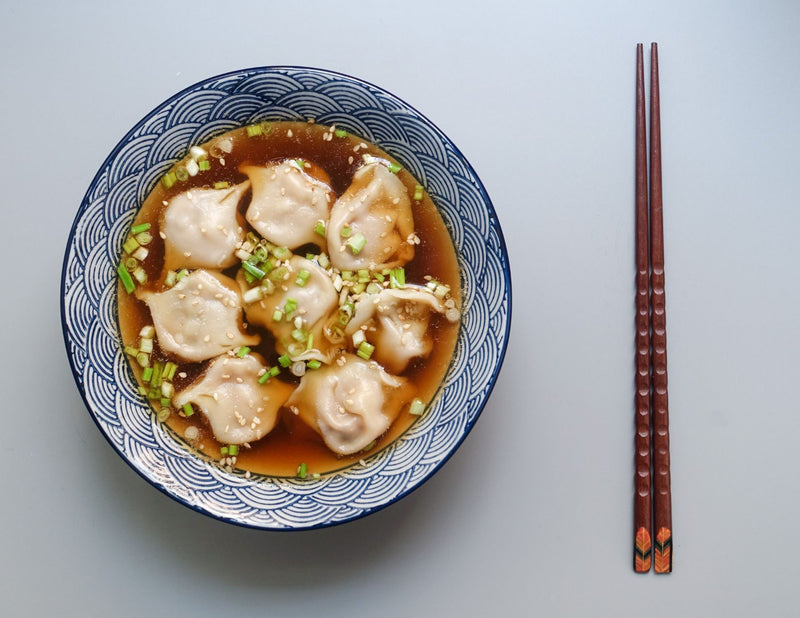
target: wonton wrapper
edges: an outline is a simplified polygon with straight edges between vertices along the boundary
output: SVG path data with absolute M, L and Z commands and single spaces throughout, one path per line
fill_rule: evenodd
M 198 406 L 208 420 L 216 440 L 224 444 L 239 444 L 259 440 L 274 428 L 280 408 L 292 392 L 293 387 L 278 380 L 270 379 L 264 385 L 257 383 L 264 365 L 257 356 L 250 354 L 242 358 L 224 354 L 213 360 L 201 378 L 173 398 L 177 409 L 190 402 Z
M 344 362 L 338 361 L 315 370 L 308 370 L 286 403 L 310 427 L 319 433 L 328 447 L 336 454 L 347 455 L 359 452 L 385 433 L 403 405 L 412 397 L 413 391 L 406 379 L 389 375 L 377 362 L 364 360 L 352 354 L 347 354 L 340 357 Z
M 279 354 L 288 353 L 290 344 L 294 341 L 291 334 L 296 328 L 294 317 L 300 317 L 303 321 L 302 328 L 313 335 L 313 348 L 317 354 L 291 354 L 292 358 L 298 360 L 308 360 L 312 358 L 328 362 L 327 356 L 322 353 L 327 346 L 327 342 L 322 335 L 322 330 L 327 317 L 338 307 L 338 295 L 327 272 L 316 263 L 294 254 L 284 265 L 289 268 L 289 275 L 285 281 L 277 283 L 273 293 L 253 303 L 244 305 L 244 309 L 248 322 L 257 325 L 263 326 L 274 335 L 276 342 L 276 349 Z M 273 315 L 276 309 L 283 311 L 288 299 L 294 299 L 298 304 L 290 320 L 273 321 Z M 309 277 L 303 286 L 297 285 L 296 280 L 301 269 L 309 272 Z M 236 276 L 243 294 L 250 287 L 241 273 Z
M 306 173 L 294 161 L 285 161 L 279 164 L 271 164 L 263 167 L 247 165 L 241 167 L 240 171 L 248 175 L 252 186 L 252 198 L 245 216 L 250 225 L 264 238 L 271 243 L 293 249 L 307 243 L 313 243 L 321 246 L 324 242 L 324 238 L 314 231 L 316 224 L 327 220 L 331 205 L 335 196 L 329 186 Z
M 375 346 L 372 358 L 379 362 L 391 372 L 398 374 L 405 370 L 410 360 L 417 357 L 427 357 L 433 346 L 433 341 L 428 331 L 430 317 L 433 312 L 442 314 L 446 311 L 443 303 L 429 291 L 419 286 L 407 285 L 401 289 L 386 288 L 377 294 L 363 296 L 356 305 L 355 314 L 346 327 L 346 334 L 351 335 L 360 328 L 365 327 L 366 339 Z
M 407 189 L 400 179 L 382 163 L 372 162 L 364 165 L 356 171 L 350 186 L 334 204 L 327 229 L 328 249 L 331 261 L 339 270 L 354 270 L 363 269 L 378 270 L 404 265 L 414 257 L 414 245 L 409 242 L 414 233 L 414 221 Z M 363 234 L 366 242 L 356 255 L 348 244 L 348 240 L 358 233 Z M 346 237 L 342 237 L 342 230 L 349 227 L 352 232 Z
M 195 188 L 176 195 L 169 202 L 162 216 L 160 231 L 165 237 L 165 270 L 177 270 L 181 268 L 210 268 L 221 269 L 234 265 L 237 260 L 235 253 L 238 244 L 244 240 L 245 232 L 237 219 L 236 213 L 242 197 L 250 185 L 249 180 L 230 188 L 221 189 Z
M 171 288 L 161 293 L 143 292 L 138 295 L 150 308 L 159 346 L 166 353 L 186 361 L 199 362 L 244 345 L 249 346 L 257 344 L 261 338 L 242 332 L 242 301 L 235 281 L 218 273 L 213 274 L 205 270 L 196 270 L 180 280 Z

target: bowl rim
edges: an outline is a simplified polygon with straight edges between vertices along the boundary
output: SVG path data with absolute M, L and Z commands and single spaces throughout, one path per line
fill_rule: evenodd
M 148 484 L 186 507 L 207 517 L 250 529 L 288 532 L 333 527 L 356 521 L 382 510 L 412 493 L 431 479 L 450 459 L 460 447 L 479 419 L 494 389 L 504 362 L 510 337 L 513 305 L 510 257 L 496 211 L 487 191 L 471 164 L 458 147 L 435 123 L 403 99 L 382 87 L 343 72 L 310 66 L 281 64 L 256 66 L 232 70 L 204 78 L 189 85 L 165 99 L 140 118 L 119 140 L 97 169 L 83 197 L 68 233 L 60 283 L 60 315 L 66 355 L 74 381 L 87 411 L 100 432 L 118 456 Z M 121 451 L 101 424 L 87 396 L 87 386 L 81 379 L 70 344 L 70 331 L 67 314 L 67 284 L 69 260 L 82 219 L 89 205 L 90 198 L 109 166 L 133 137 L 162 110 L 210 84 L 230 77 L 283 72 L 307 71 L 329 78 L 338 78 L 364 86 L 398 102 L 402 107 L 415 115 L 452 148 L 454 154 L 469 173 L 486 210 L 498 243 L 498 251 L 503 257 L 502 269 L 507 308 L 506 317 L 496 361 L 486 383 L 486 387 L 472 419 L 467 422 L 458 438 L 436 464 L 425 472 L 419 481 L 378 504 L 364 508 L 354 515 L 343 519 L 321 521 L 311 525 L 267 526 L 214 512 L 171 491 L 166 485 L 148 477 L 138 468 L 127 454 Z

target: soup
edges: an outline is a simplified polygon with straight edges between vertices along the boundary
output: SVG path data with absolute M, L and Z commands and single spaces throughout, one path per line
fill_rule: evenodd
M 315 476 L 353 466 L 401 436 L 434 399 L 452 358 L 457 339 L 461 301 L 460 280 L 454 246 L 436 207 L 417 180 L 381 149 L 335 127 L 284 121 L 258 123 L 222 135 L 191 149 L 188 155 L 169 170 L 142 204 L 123 246 L 118 291 L 120 329 L 125 350 L 142 395 L 148 399 L 156 416 L 197 451 L 231 469 L 275 476 Z

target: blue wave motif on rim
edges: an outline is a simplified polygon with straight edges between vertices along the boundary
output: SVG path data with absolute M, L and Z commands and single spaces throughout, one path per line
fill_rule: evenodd
M 307 529 L 333 525 L 360 518 L 398 500 L 427 480 L 453 454 L 477 420 L 495 383 L 507 346 L 511 316 L 511 279 L 504 239 L 489 197 L 470 164 L 444 134 L 424 116 L 393 95 L 361 80 L 329 71 L 302 67 L 262 67 L 237 71 L 207 79 L 178 93 L 153 110 L 122 139 L 100 168 L 85 195 L 70 232 L 62 268 L 62 329 L 73 375 L 90 414 L 107 440 L 127 463 L 156 488 L 193 509 L 231 523 L 261 529 Z M 205 457 L 193 455 L 180 439 L 156 421 L 147 403 L 137 396 L 135 382 L 120 349 L 116 312 L 116 266 L 124 236 L 138 206 L 164 171 L 186 152 L 189 146 L 255 120 L 299 119 L 310 115 L 323 124 L 334 123 L 377 144 L 398 158 L 423 182 L 440 209 L 458 251 L 462 275 L 464 317 L 454 357 L 440 393 L 425 415 L 407 433 L 363 463 L 318 479 L 297 480 L 227 472 Z

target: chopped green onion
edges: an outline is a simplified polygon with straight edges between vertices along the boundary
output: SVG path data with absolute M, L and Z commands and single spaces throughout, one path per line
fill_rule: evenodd
M 258 383 L 261 385 L 265 384 L 272 376 L 270 375 L 269 371 L 266 371 L 265 373 L 258 378 Z
M 274 322 L 280 322 L 283 318 L 283 313 L 280 309 L 276 309 L 273 313 L 272 318 Z
M 260 262 L 265 262 L 269 256 L 268 251 L 263 245 L 258 245 L 253 251 L 253 256 Z
M 307 475 L 307 463 L 303 462 L 299 464 L 297 471 L 297 476 L 302 479 L 305 479 Z
M 137 240 L 133 236 L 128 236 L 126 240 L 123 245 L 123 250 L 128 254 L 132 254 L 135 250 L 139 248 L 140 246 Z
M 314 337 L 313 333 L 309 333 L 307 339 L 306 346 L 306 350 L 310 350 L 313 349 Z
M 371 442 L 362 449 L 362 452 L 366 452 L 372 450 L 375 446 L 377 444 L 377 440 L 374 440 Z
M 200 171 L 208 171 L 210 168 L 210 162 L 208 159 L 204 159 L 199 161 L 198 165 Z
M 357 283 L 351 287 L 351 292 L 354 294 L 358 294 L 362 293 L 365 289 L 367 285 L 363 282 L 359 282 Z
M 264 295 L 263 287 L 255 287 L 249 289 L 243 293 L 242 297 L 244 302 L 247 304 L 251 304 L 258 301 L 262 299 Z
M 323 269 L 327 269 L 330 265 L 330 261 L 329 258 L 326 253 L 321 253 L 318 257 L 317 259 L 319 264 Z
M 147 245 L 152 242 L 153 238 L 152 234 L 148 231 L 144 231 L 137 234 L 135 236 L 136 241 L 142 246 Z
M 163 370 L 164 366 L 162 362 L 156 361 L 153 365 L 153 374 L 151 382 L 151 386 L 154 388 L 160 388 L 163 378 Z
M 171 270 L 166 273 L 165 279 L 165 284 L 168 288 L 174 286 L 177 280 L 176 275 L 178 274 L 174 271 Z
M 369 360 L 372 355 L 375 349 L 373 345 L 366 341 L 363 341 L 358 347 L 356 354 L 360 357 L 365 360 Z
M 129 257 L 124 260 L 125 268 L 130 272 L 134 271 L 139 265 L 139 261 L 133 257 Z
M 153 371 L 152 367 L 145 367 L 142 373 L 142 381 L 145 382 L 150 382 L 150 380 L 152 376 Z
M 287 316 L 296 310 L 298 305 L 297 300 L 293 298 L 287 298 L 285 302 L 284 308 L 284 312 Z
M 236 354 L 239 358 L 243 358 L 249 354 L 251 350 L 252 349 L 246 346 L 242 346 L 237 350 Z
M 422 185 L 417 184 L 415 187 L 415 191 L 413 197 L 413 199 L 417 201 L 422 200 L 423 196 L 423 189 Z
M 295 160 L 296 165 L 301 169 L 304 169 L 307 165 L 307 163 L 301 158 L 299 158 Z
M 153 338 L 155 335 L 155 329 L 154 325 L 146 325 L 141 328 L 139 335 L 140 337 L 149 338 Z
M 374 272 L 376 273 L 373 273 L 374 278 L 379 282 L 383 282 L 385 280 L 385 276 L 383 274 L 379 272 Z
M 441 299 L 445 298 L 450 291 L 449 285 L 442 284 L 438 284 L 434 291 L 434 295 L 438 298 Z
M 270 280 L 277 283 L 284 280 L 288 277 L 289 273 L 287 266 L 281 266 L 271 271 L 268 276 Z
M 163 381 L 161 385 L 161 393 L 162 397 L 169 399 L 173 396 L 174 392 L 174 387 L 171 382 L 167 381 Z
M 359 269 L 357 272 L 358 277 L 358 281 L 362 283 L 366 283 L 370 281 L 370 272 L 366 269 Z
M 409 410 L 409 414 L 417 416 L 421 416 L 424 412 L 426 407 L 425 403 L 419 398 L 414 398 L 410 406 Z
M 142 262 L 148 257 L 149 251 L 144 247 L 140 246 L 132 253 L 132 257 L 141 262 Z
M 341 272 L 341 276 L 344 281 L 354 281 L 354 275 L 353 271 L 349 270 L 345 270 Z
M 273 247 L 272 252 L 273 256 L 280 260 L 288 260 L 291 256 L 291 251 L 286 247 Z
M 270 279 L 266 279 L 261 282 L 261 289 L 264 295 L 268 295 L 272 294 L 275 290 L 275 285 Z
M 171 409 L 168 407 L 162 407 L 162 409 L 158 412 L 157 417 L 158 422 L 163 422 L 167 420 L 171 413 Z
M 219 181 L 214 183 L 213 188 L 218 190 L 230 188 L 230 183 L 226 181 Z
M 229 447 L 227 446 L 223 446 L 220 448 L 220 452 L 221 456 L 226 457 L 228 456 L 229 451 Z
M 177 178 L 175 173 L 171 171 L 164 175 L 161 180 L 163 185 L 167 189 L 171 188 L 177 181 Z
M 138 349 L 133 347 L 133 346 L 126 345 L 124 348 L 124 352 L 128 355 L 135 357 L 139 353 Z
M 262 133 L 263 135 L 267 135 L 271 132 L 272 128 L 272 124 L 270 122 L 266 121 L 262 121 L 261 123 Z
M 270 368 L 267 373 L 270 377 L 274 377 L 277 376 L 280 372 L 280 368 L 276 366 L 273 366 L 275 367 Z
M 282 367 L 287 368 L 291 365 L 291 359 L 286 353 L 278 358 L 278 362 Z
M 371 282 L 367 285 L 366 290 L 366 292 L 370 294 L 376 294 L 382 291 L 382 287 L 379 283 L 375 282 Z
M 188 179 L 189 175 L 187 170 L 184 166 L 180 166 L 176 168 L 175 173 L 176 176 L 179 181 L 184 181 Z
M 405 273 L 403 267 L 399 267 L 391 270 L 390 275 L 390 288 L 400 288 L 404 287 L 405 283 Z
M 151 226 L 151 223 L 147 222 L 145 223 L 139 224 L 131 228 L 130 233 L 134 236 L 142 232 L 150 230 Z
M 239 449 L 238 445 L 234 444 L 230 444 L 228 447 L 228 452 L 230 456 L 237 456 L 239 451 Z
M 311 359 L 313 360 L 308 361 L 307 366 L 310 369 L 318 369 L 320 368 L 322 364 L 319 360 L 315 359 Z
M 305 286 L 310 276 L 310 271 L 303 269 L 298 272 L 297 278 L 295 282 L 297 286 L 303 287 Z
M 262 128 L 260 124 L 256 124 L 252 125 L 248 125 L 246 128 L 246 132 L 248 137 L 252 137 L 257 136 L 262 134 Z
M 175 363 L 169 361 L 165 364 L 162 375 L 164 379 L 169 380 L 173 380 L 178 367 Z
M 149 367 L 150 362 L 150 357 L 147 353 L 139 352 L 136 356 L 137 363 L 143 368 Z
M 325 222 L 321 220 L 318 220 L 314 227 L 314 232 L 320 236 L 325 237 L 326 229 Z
M 347 136 L 347 131 L 342 129 L 336 129 L 333 134 L 337 137 L 342 138 Z
M 164 407 L 169 407 L 171 404 L 171 399 L 166 397 L 162 397 L 160 401 L 160 404 Z
M 140 342 L 140 351 L 149 354 L 153 353 L 153 339 L 149 338 L 142 338 Z
M 296 328 L 291 333 L 291 337 L 296 341 L 301 343 L 307 341 L 308 337 L 308 332 L 301 328 Z
M 343 238 L 347 238 L 351 236 L 353 229 L 349 226 L 343 226 L 340 231 L 340 236 Z
M 176 273 L 176 280 L 179 281 L 189 275 L 189 271 L 186 269 L 182 269 Z
M 387 166 L 390 172 L 397 174 L 402 168 L 402 166 L 398 164 L 394 163 L 389 163 Z
M 266 273 L 262 270 L 248 261 L 244 261 L 242 264 L 242 268 L 249 274 L 256 279 L 259 280 L 263 279 Z
M 128 294 L 132 293 L 135 289 L 135 284 L 132 279 L 130 274 L 124 266 L 123 264 L 120 264 L 117 270 L 120 280 L 124 288 Z
M 349 238 L 346 244 L 350 249 L 353 255 L 357 255 L 363 249 L 366 244 L 366 237 L 360 232 L 358 232 Z
M 194 410 L 190 402 L 187 402 L 187 403 L 183 405 L 182 410 L 186 417 L 190 417 L 194 414 Z
M 141 284 L 147 283 L 147 276 L 146 272 L 143 268 L 139 267 L 132 272 L 133 278 Z

